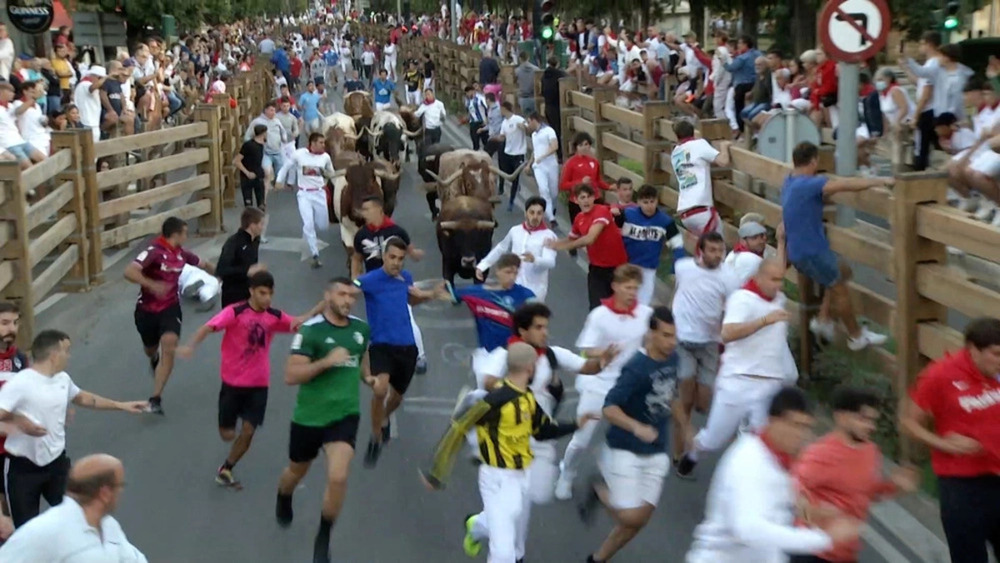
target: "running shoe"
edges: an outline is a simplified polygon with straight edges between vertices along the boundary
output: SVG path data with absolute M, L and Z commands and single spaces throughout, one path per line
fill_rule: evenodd
M 324 548 L 319 545 L 315 545 L 314 548 L 313 563 L 331 563 L 331 558 L 329 548 Z
M 474 538 L 472 533 L 478 514 L 470 514 L 465 517 L 464 523 L 465 533 L 463 543 L 463 548 L 466 555 L 470 557 L 476 557 L 480 554 L 482 547 L 482 543 Z
M 557 481 L 554 494 L 557 499 L 563 501 L 571 499 L 573 495 L 572 485 L 572 481 L 560 475 L 559 479 Z
M 364 466 L 367 468 L 374 468 L 377 464 L 381 451 L 381 444 L 370 439 L 364 461 Z
M 693 471 L 697 464 L 697 462 L 691 458 L 688 454 L 684 454 L 675 466 L 675 472 L 677 476 L 683 479 L 693 479 Z
M 292 495 L 277 494 L 276 509 L 275 515 L 277 523 L 283 528 L 286 528 L 290 526 L 293 520 Z
M 196 280 L 182 290 L 182 296 L 187 299 L 193 299 L 197 298 L 199 290 L 204 286 L 204 280 Z
M 158 397 L 151 397 L 147 408 L 147 412 L 154 414 L 163 415 L 165 414 L 162 405 L 161 399 Z
M 312 256 L 311 267 L 314 269 L 318 269 L 322 267 L 322 264 L 320 260 L 318 255 L 314 255 Z
M 418 357 L 415 368 L 415 373 L 418 375 L 423 375 L 427 373 L 428 366 L 427 365 L 427 361 L 425 357 Z
M 221 466 L 218 470 L 215 480 L 219 485 L 227 487 L 241 488 L 240 482 L 234 478 L 232 470 Z
M 382 445 L 388 444 L 391 439 L 391 420 L 387 420 L 385 425 L 381 428 L 381 441 Z

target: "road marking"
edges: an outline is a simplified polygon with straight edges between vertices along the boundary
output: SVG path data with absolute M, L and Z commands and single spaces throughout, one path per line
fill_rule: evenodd
M 438 416 L 446 416 L 450 418 L 454 411 L 453 407 L 428 407 L 417 405 L 407 405 L 404 401 L 403 410 L 408 414 L 412 414 Z
M 908 559 L 894 547 L 876 531 L 866 524 L 862 530 L 861 536 L 868 545 L 889 563 L 907 563 Z
M 299 253 L 302 262 L 312 259 L 304 239 L 299 238 L 285 237 L 269 237 L 267 243 L 260 246 L 260 251 L 271 251 L 295 253 Z M 321 240 L 317 240 L 317 246 L 320 252 L 331 245 Z

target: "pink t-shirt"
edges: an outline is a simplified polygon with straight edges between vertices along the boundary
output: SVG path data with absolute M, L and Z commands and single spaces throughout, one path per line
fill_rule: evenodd
M 268 387 L 270 376 L 269 348 L 275 333 L 292 333 L 293 316 L 273 308 L 257 312 L 246 301 L 227 306 L 206 324 L 216 331 L 225 331 L 221 345 L 220 374 L 223 382 L 234 387 Z

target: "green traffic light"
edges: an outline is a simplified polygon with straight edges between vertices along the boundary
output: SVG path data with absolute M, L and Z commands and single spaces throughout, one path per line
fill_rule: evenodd
M 552 38 L 553 36 L 553 28 L 549 27 L 546 27 L 542 29 L 542 38 L 547 40 Z
M 946 30 L 952 30 L 958 28 L 959 24 L 959 20 L 955 17 L 949 17 L 945 19 L 943 26 Z

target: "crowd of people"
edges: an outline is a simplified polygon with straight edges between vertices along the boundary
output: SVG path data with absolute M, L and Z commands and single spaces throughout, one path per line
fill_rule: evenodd
M 188 226 L 174 216 L 125 269 L 125 279 L 140 287 L 134 322 L 154 378 L 150 399 L 123 403 L 80 390 L 66 372 L 72 339 L 62 331 L 42 330 L 33 340 L 30 360 L 15 347 L 20 312 L 12 303 L 0 303 L 0 418 L 5 436 L 5 515 L 0 520 L 0 561 L 82 560 L 146 561 L 111 516 L 124 484 L 124 466 L 110 456 L 89 456 L 70 466 L 64 429 L 69 406 L 164 415 L 163 396 L 174 367 L 213 333 L 221 332 L 218 429 L 229 450 L 213 476 L 224 488 L 243 488 L 235 473 L 267 411 L 272 337 L 294 332 L 283 380 L 299 388 L 290 424 L 287 465 L 277 479 L 275 521 L 287 529 L 294 520 L 294 493 L 322 449 L 325 456 L 325 488 L 314 545 L 314 563 L 331 561 L 331 531 L 341 513 L 361 423 L 361 386 L 372 389 L 363 466 L 374 468 L 394 435 L 390 424 L 421 364 L 423 342 L 411 308 L 433 300 L 467 306 L 475 321 L 478 346 L 471 359 L 476 388 L 464 396 L 420 480 L 430 489 L 443 489 L 461 452 L 477 462 L 481 502 L 464 521 L 463 551 L 474 557 L 486 547 L 493 563 L 524 562 L 532 505 L 575 499 L 578 516 L 588 524 L 603 504 L 614 526 L 586 561 L 608 562 L 650 522 L 669 474 L 692 480 L 708 453 L 726 448 L 711 480 L 705 513 L 686 558 L 691 563 L 754 561 L 840 562 L 858 560 L 861 530 L 872 502 L 919 487 L 920 473 L 905 465 L 883 476 L 881 454 L 871 441 L 882 398 L 873 390 L 843 385 L 831 399 L 833 430 L 807 445 L 815 420 L 788 345 L 788 315 L 782 290 L 788 264 L 825 287 L 821 310 L 807 328 L 827 343 L 842 331 L 852 352 L 884 344 L 887 338 L 859 324 L 848 293 L 849 266 L 833 252 L 823 230 L 824 197 L 894 184 L 891 178 L 828 178 L 817 174 L 819 147 L 804 142 L 794 149 L 793 170 L 782 189 L 783 218 L 772 249 L 763 218 L 749 214 L 740 222 L 738 243 L 728 250 L 712 190 L 711 166 L 728 163 L 730 143 L 700 140 L 691 121 L 676 120 L 670 160 L 680 193 L 676 220 L 659 208 L 659 189 L 622 178 L 609 186 L 592 151 L 595 140 L 583 132 L 573 137 L 573 154 L 562 160 L 560 134 L 536 108 L 521 116 L 495 91 L 499 69 L 486 62 L 464 93 L 471 142 L 498 156 L 501 170 L 531 169 L 539 194 L 524 201 L 524 216 L 475 267 L 477 283 L 460 288 L 444 281 L 418 288 L 404 264 L 424 256 L 405 229 L 390 218 L 379 195 L 359 202 L 366 224 L 356 234 L 350 271 L 331 277 L 318 304 L 298 317 L 272 306 L 276 277 L 258 257 L 265 225 L 265 181 L 295 187 L 300 208 L 323 211 L 302 220 L 315 267 L 321 267 L 314 233 L 328 209 L 322 192 L 335 171 L 316 122 L 337 105 L 327 88 L 372 90 L 375 103 L 390 104 L 397 72 L 426 93 L 421 116 L 428 136 L 447 118 L 433 95 L 434 67 L 430 57 L 399 70 L 394 39 L 380 47 L 332 17 L 328 26 L 288 33 L 262 27 L 236 32 L 237 42 L 275 64 L 275 99 L 250 126 L 236 162 L 242 176 L 246 209 L 215 264 L 184 249 Z M 942 515 L 954 561 L 983 563 L 1000 521 L 1000 513 L 987 504 L 998 491 L 990 425 L 996 421 L 1000 320 L 979 318 L 968 325 L 965 350 L 930 367 L 915 387 L 903 415 L 903 428 L 934 450 L 934 470 L 943 486 Z M 587 317 L 572 350 L 550 343 L 549 275 L 563 252 L 587 252 Z M 222 309 L 182 344 L 182 296 L 208 301 L 221 292 Z M 598 35 L 580 21 L 581 45 L 597 44 L 600 59 L 620 46 L 643 52 L 627 35 Z M 664 248 L 672 253 L 675 284 L 670 306 L 656 304 L 655 286 Z M 250 62 L 224 34 L 211 36 L 223 66 Z M 115 67 L 88 67 L 76 87 L 97 92 Z M 559 191 L 569 192 L 570 234 L 562 239 L 555 232 Z M 572 421 L 557 421 L 569 376 L 580 395 Z M 168 57 L 156 39 L 138 49 L 137 63 Z M 153 97 L 163 75 L 152 62 L 153 72 L 134 80 Z M 433 33 L 443 15 L 423 18 L 401 33 Z M 491 41 L 489 18 L 472 18 L 471 38 Z M 501 37 L 530 36 L 525 22 L 514 21 Z M 597 473 L 581 474 L 597 442 Z M 507 209 L 512 212 L 520 182 L 513 177 Z M 366 321 L 352 315 L 358 298 L 365 300 Z M 572 435 L 561 457 L 552 440 Z M 696 429 L 695 411 L 708 415 L 702 428 Z M 740 98 L 754 89 L 731 86 Z M 41 499 L 53 507 L 39 516 Z M 559 299 L 583 299 L 563 290 Z

